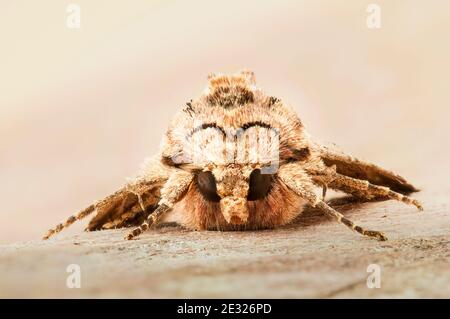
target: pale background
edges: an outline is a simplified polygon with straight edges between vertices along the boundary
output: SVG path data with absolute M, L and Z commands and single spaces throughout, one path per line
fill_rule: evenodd
M 81 6 L 81 30 L 68 29 L 65 24 L 67 1 L 49 0 L 34 1 L 0 0 L 0 243 L 37 239 L 49 228 L 81 208 L 117 189 L 136 172 L 143 159 L 157 151 L 160 139 L 171 117 L 189 100 L 199 95 L 210 72 L 230 73 L 246 67 L 254 70 L 260 87 L 296 108 L 311 134 L 322 140 L 335 142 L 347 151 L 400 173 L 431 194 L 439 192 L 441 200 L 448 197 L 450 170 L 449 158 L 450 46 L 450 3 L 446 1 L 375 1 L 381 6 L 381 29 L 367 29 L 366 22 L 368 1 L 103 1 L 82 0 L 71 1 Z M 80 232 L 82 224 L 67 232 Z

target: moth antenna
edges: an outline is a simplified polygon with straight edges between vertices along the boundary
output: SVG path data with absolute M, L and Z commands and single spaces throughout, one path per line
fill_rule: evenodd
M 322 212 L 326 215 L 334 219 L 343 224 L 349 228 L 365 236 L 376 239 L 380 241 L 387 241 L 388 239 L 383 233 L 379 231 L 369 230 L 357 225 L 352 221 L 345 217 L 334 209 L 321 200 L 313 207 L 316 207 Z

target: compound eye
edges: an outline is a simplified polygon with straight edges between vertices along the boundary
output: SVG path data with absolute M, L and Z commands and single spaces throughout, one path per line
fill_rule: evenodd
M 217 193 L 217 188 L 216 181 L 214 175 L 209 171 L 205 171 L 207 172 L 202 172 L 198 173 L 197 178 L 197 184 L 200 191 L 206 200 L 213 202 L 219 202 L 221 198 L 219 196 Z
M 249 192 L 247 198 L 249 201 L 253 201 L 265 198 L 270 191 L 271 186 L 273 178 L 273 175 L 269 174 L 262 174 L 260 169 L 256 169 L 251 173 L 249 183 Z

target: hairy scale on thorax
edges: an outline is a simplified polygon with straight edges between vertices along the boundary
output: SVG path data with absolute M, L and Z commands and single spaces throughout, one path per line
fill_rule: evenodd
M 266 94 L 256 86 L 254 74 L 248 70 L 234 75 L 210 75 L 208 86 L 199 98 L 191 101 L 175 116 L 164 137 L 160 153 L 148 160 L 138 175 L 121 189 L 83 210 L 48 232 L 45 239 L 94 211 L 96 216 L 89 223 L 88 230 L 106 229 L 133 226 L 139 226 L 128 233 L 127 239 L 134 238 L 158 222 L 174 221 L 190 229 L 205 230 L 243 230 L 271 228 L 289 223 L 302 212 L 303 206 L 307 203 L 359 233 L 380 240 L 388 239 L 383 233 L 358 226 L 327 204 L 324 199 L 327 188 L 344 192 L 362 200 L 378 200 L 395 199 L 422 208 L 419 202 L 404 195 L 418 191 L 402 177 L 375 165 L 355 158 L 311 141 L 302 122 L 293 110 L 282 103 L 280 99 Z M 323 189 L 323 197 L 316 194 L 317 187 Z

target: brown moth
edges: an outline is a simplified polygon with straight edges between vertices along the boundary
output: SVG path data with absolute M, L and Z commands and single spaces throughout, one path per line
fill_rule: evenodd
M 388 240 L 383 233 L 358 226 L 331 207 L 315 191 L 317 187 L 323 188 L 323 196 L 328 188 L 344 192 L 362 200 L 378 200 L 394 199 L 423 208 L 417 200 L 404 196 L 418 190 L 401 177 L 377 166 L 318 144 L 311 141 L 301 121 L 293 110 L 285 106 L 279 99 L 265 94 L 255 86 L 254 74 L 247 70 L 231 76 L 213 75 L 208 76 L 209 84 L 205 91 L 197 100 L 189 102 L 186 107 L 175 116 L 167 131 L 159 154 L 147 161 L 139 174 L 120 190 L 95 203 L 48 231 L 44 239 L 48 238 L 74 222 L 96 212 L 95 216 L 89 223 L 87 231 L 136 226 L 125 238 L 132 239 L 159 222 L 174 221 L 190 229 L 201 230 L 251 230 L 272 228 L 289 223 L 301 213 L 305 204 L 309 204 L 358 233 L 380 240 Z

